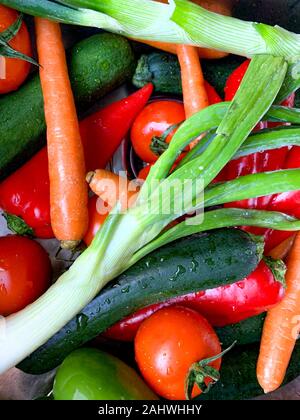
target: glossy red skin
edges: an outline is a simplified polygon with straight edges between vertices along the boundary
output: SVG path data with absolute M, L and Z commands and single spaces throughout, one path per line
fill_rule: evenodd
M 140 113 L 147 103 L 153 91 L 153 85 L 150 83 L 131 95 L 104 108 L 93 114 L 80 122 L 80 129 L 85 155 L 85 159 L 87 171 L 105 168 L 108 163 L 126 135 L 138 114 Z
M 34 231 L 35 236 L 41 238 L 53 238 L 54 236 L 51 226 L 50 217 L 50 191 L 48 169 L 48 158 L 46 148 L 44 148 L 39 152 L 35 156 L 19 169 L 11 175 L 0 184 L 0 207 L 8 213 L 21 217 Z
M 239 322 L 243 320 L 261 313 L 278 303 L 284 297 L 284 288 L 282 284 L 276 281 L 269 267 L 262 261 L 254 272 L 245 279 L 231 285 L 178 297 L 158 304 L 149 306 L 138 311 L 134 314 L 124 319 L 107 330 L 104 335 L 109 338 L 122 341 L 133 341 L 140 324 L 152 314 L 161 308 L 177 304 L 193 309 L 205 316 L 212 325 L 217 326 L 223 326 Z
M 33 302 L 47 290 L 51 283 L 52 270 L 50 260 L 45 250 L 36 242 L 26 237 L 16 236 L 0 237 L 0 315 L 6 316 L 21 310 L 29 304 Z
M 29 73 L 31 66 L 29 62 L 20 59 L 8 58 L 4 58 L 5 64 L 6 75 L 5 79 L 0 78 L 0 94 L 3 94 L 11 92 L 19 88 L 26 79 Z M 28 56 L 32 56 L 32 48 L 29 33 L 25 23 L 23 22 L 19 31 L 13 39 L 9 43 L 12 48 Z M 0 4 L 0 32 L 2 32 L 9 28 L 17 19 L 19 14 L 14 10 Z
M 300 147 L 293 147 L 291 151 L 286 147 L 248 156 L 229 163 L 218 180 L 221 181 L 233 179 L 239 176 L 262 172 L 273 171 L 283 169 L 300 168 Z M 237 202 L 225 204 L 225 207 L 251 208 L 254 209 L 281 211 L 300 218 L 300 191 L 295 192 L 285 193 L 273 196 L 265 196 Z M 255 234 L 265 235 L 265 250 L 268 252 L 279 244 L 293 234 L 293 232 L 280 232 L 252 227 L 245 227 L 244 229 Z M 234 71 L 228 79 L 225 89 L 226 96 L 225 100 L 232 100 L 251 61 L 247 60 Z M 294 107 L 295 94 L 291 94 L 282 104 L 283 106 Z M 267 123 L 268 128 L 284 125 L 281 123 Z M 256 127 L 258 129 L 264 127 Z
M 221 346 L 218 338 L 214 330 L 205 318 L 195 311 L 179 306 L 170 307 L 162 309 L 143 322 L 140 327 L 135 338 L 135 357 L 139 368 L 144 378 L 156 394 L 164 398 L 171 400 L 185 400 L 185 381 L 189 371 L 193 364 L 200 361 L 221 353 Z M 210 364 L 219 371 L 221 364 L 221 357 Z M 201 394 L 200 389 L 195 385 L 191 396 L 194 397 Z
M 150 148 L 153 137 L 160 137 L 172 126 L 181 123 L 185 120 L 185 113 L 183 103 L 173 100 L 157 100 L 159 101 L 154 101 L 146 106 L 137 117 L 134 122 L 131 129 L 131 141 L 136 154 L 145 162 L 149 163 L 153 163 L 160 157 L 154 153 Z M 169 143 L 175 133 L 175 130 L 167 136 L 166 142 Z
M 89 211 L 89 224 L 88 229 L 83 240 L 88 247 L 92 242 L 95 236 L 103 224 L 107 217 L 109 213 L 109 211 L 108 210 L 106 214 L 102 214 L 97 211 L 97 204 L 98 200 L 99 200 L 103 201 L 99 198 L 100 197 L 94 196 L 89 199 L 88 209 Z
M 151 151 L 150 147 L 152 139 L 155 136 L 161 137 L 170 126 L 180 123 L 185 120 L 184 106 L 181 102 L 173 100 L 161 100 L 159 101 L 155 101 L 150 104 L 139 114 L 134 123 L 131 130 L 131 139 L 133 147 L 137 155 L 146 163 L 154 163 L 159 157 Z M 222 100 L 212 85 L 205 81 L 205 86 L 210 104 L 214 104 L 222 102 Z M 167 138 L 167 143 L 169 143 L 175 133 L 175 129 Z
M 39 238 L 53 238 L 54 236 L 51 226 L 50 213 L 50 194 L 47 151 L 46 146 L 24 165 L 0 184 L 0 208 L 8 213 L 21 217 L 34 231 L 35 236 Z M 127 133 L 134 119 L 147 102 L 153 90 L 152 83 L 147 85 L 127 98 L 111 104 L 80 122 L 80 126 L 85 154 L 87 172 L 93 170 L 105 167 L 115 151 Z

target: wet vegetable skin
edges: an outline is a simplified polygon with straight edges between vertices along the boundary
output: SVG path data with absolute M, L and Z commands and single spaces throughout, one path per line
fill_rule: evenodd
M 158 399 L 142 380 L 135 371 L 120 360 L 108 354 L 98 350 L 87 348 L 83 348 L 73 352 L 67 357 L 58 370 L 55 380 L 53 391 L 55 400 L 154 400 Z

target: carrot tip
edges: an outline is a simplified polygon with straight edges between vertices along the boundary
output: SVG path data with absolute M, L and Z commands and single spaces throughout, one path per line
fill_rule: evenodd
M 90 171 L 86 176 L 86 180 L 89 185 L 91 183 L 93 178 L 94 178 L 95 173 L 94 171 Z

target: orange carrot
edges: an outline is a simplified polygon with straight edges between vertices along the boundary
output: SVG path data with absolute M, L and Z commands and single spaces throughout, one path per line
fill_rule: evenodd
M 129 182 L 127 178 L 118 175 L 106 170 L 100 169 L 93 172 L 89 172 L 86 177 L 86 179 L 92 191 L 102 199 L 106 203 L 112 208 L 113 208 L 119 200 L 123 211 L 133 205 L 137 197 L 139 189 L 139 185 L 133 181 Z
M 257 365 L 257 375 L 258 381 L 265 393 L 276 390 L 283 382 L 290 359 L 299 333 L 300 325 L 300 233 L 298 233 L 288 258 L 286 278 L 287 287 L 285 296 L 281 302 L 274 308 L 268 311 L 263 330 L 259 357 Z
M 35 18 L 36 36 L 40 67 L 40 76 L 44 100 L 45 117 L 47 126 L 47 139 L 49 163 L 50 189 L 51 221 L 55 237 L 61 241 L 63 247 L 74 247 L 83 237 L 88 227 L 88 201 L 87 188 L 85 180 L 85 168 L 84 157 L 75 105 L 69 78 L 64 47 L 59 24 L 40 18 Z
M 273 258 L 274 259 L 285 259 L 291 249 L 292 246 L 295 238 L 295 235 L 292 236 L 288 238 L 276 247 L 269 252 L 267 256 L 269 256 Z
M 177 53 L 181 69 L 182 87 L 186 117 L 188 118 L 205 107 L 209 106 L 209 103 L 205 87 L 203 74 L 199 58 L 195 47 L 186 45 L 177 45 Z
M 161 50 L 167 52 L 174 54 L 177 54 L 177 44 L 157 41 L 145 40 L 134 39 L 135 41 L 140 42 Z M 228 53 L 211 49 L 201 48 L 197 48 L 197 52 L 200 58 L 207 59 L 220 59 L 225 57 L 228 56 Z

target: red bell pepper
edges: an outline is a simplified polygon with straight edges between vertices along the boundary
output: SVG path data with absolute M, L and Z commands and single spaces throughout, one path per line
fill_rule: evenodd
M 233 284 L 195 293 L 169 300 L 165 302 L 149 306 L 124 319 L 107 330 L 104 335 L 108 338 L 124 341 L 132 341 L 141 323 L 155 312 L 163 307 L 178 304 L 194 309 L 206 317 L 211 324 L 215 326 L 222 326 L 240 322 L 240 321 L 264 312 L 271 307 L 275 305 L 283 298 L 285 289 L 281 282 L 276 280 L 270 267 L 262 260 L 256 270 L 249 276 L 245 279 Z
M 25 223 L 33 230 L 34 235 L 40 238 L 50 238 L 54 237 L 50 221 L 50 201 L 49 197 L 50 193 L 48 169 L 48 160 L 47 149 L 45 147 L 39 152 L 29 161 L 0 184 L 0 207 L 7 213 L 22 218 Z M 7 226 L 17 233 L 20 233 L 17 226 Z
M 44 148 L 24 165 L 0 184 L 0 206 L 2 210 L 11 215 L 19 217 L 33 230 L 33 234 L 40 238 L 50 238 L 54 237 L 51 227 L 48 165 L 47 150 Z M 87 172 L 93 170 L 105 167 L 129 130 L 135 118 L 147 103 L 153 91 L 153 84 L 148 84 L 137 92 L 98 111 L 80 122 L 80 128 L 85 154 Z M 18 233 L 19 222 L 10 227 Z

